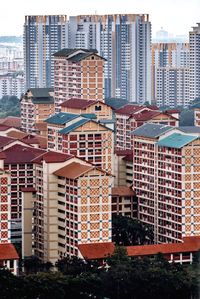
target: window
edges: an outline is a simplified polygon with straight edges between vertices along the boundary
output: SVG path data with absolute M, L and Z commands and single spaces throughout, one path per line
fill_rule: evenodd
M 95 106 L 95 111 L 101 111 L 101 107 L 102 108 L 99 104 L 99 106 Z

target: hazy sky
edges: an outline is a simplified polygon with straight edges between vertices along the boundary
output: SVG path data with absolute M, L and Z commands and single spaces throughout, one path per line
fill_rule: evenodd
M 23 31 L 24 15 L 66 14 L 67 16 L 81 14 L 92 14 L 96 13 L 98 14 L 121 13 L 149 13 L 152 24 L 152 30 L 153 34 L 162 27 L 170 33 L 177 35 L 187 35 L 192 26 L 193 26 L 198 22 L 200 22 L 200 0 L 123 0 L 1 0 L 0 19 L 0 35 L 21 35 Z

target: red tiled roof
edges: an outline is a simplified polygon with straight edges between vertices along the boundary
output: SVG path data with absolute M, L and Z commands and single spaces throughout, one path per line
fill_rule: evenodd
M 0 244 L 0 260 L 10 260 L 19 259 L 19 256 L 13 244 L 9 243 L 4 243 L 6 244 Z
M 4 162 L 7 164 L 29 163 L 38 156 L 45 152 L 44 150 L 26 146 L 24 146 L 16 144 L 5 150 L 2 152 L 4 153 L 6 157 Z
M 63 102 L 63 103 L 59 105 L 62 107 L 78 109 L 85 109 L 89 107 L 94 104 L 98 103 L 100 101 L 92 100 L 86 100 L 78 98 L 72 98 L 68 100 Z
M 158 111 L 141 111 L 140 113 L 136 113 L 132 115 L 133 118 L 138 121 L 146 121 L 152 119 L 152 118 L 157 116 L 162 113 Z
M 132 188 L 125 186 L 115 186 L 117 187 L 113 187 L 112 190 L 112 196 L 134 196 L 135 194 L 135 193 L 132 189 Z
M 20 117 L 8 116 L 8 117 L 1 119 L 0 120 L 0 124 L 6 125 L 11 127 L 20 128 L 21 126 L 21 119 Z
M 159 253 L 168 254 L 173 253 L 192 252 L 196 252 L 200 250 L 200 236 L 194 236 L 192 237 L 187 237 L 183 238 L 183 242 L 177 243 L 170 243 L 150 245 L 128 246 L 126 247 L 128 256 L 146 256 L 155 255 Z M 82 255 L 85 259 L 100 259 L 105 258 L 113 254 L 115 247 L 114 248 L 114 243 L 94 243 L 90 244 L 84 244 L 78 245 L 78 247 Z
M 65 177 L 71 179 L 75 179 L 86 173 L 91 170 L 95 168 L 93 165 L 85 165 L 80 163 L 74 162 L 71 163 L 58 170 L 54 172 L 55 175 Z
M 109 256 L 113 254 L 115 247 L 114 243 L 110 242 L 106 242 L 104 243 L 100 243 L 82 244 L 78 245 L 78 248 L 82 255 L 85 259 L 102 259 Z
M 148 245 L 136 246 L 127 246 L 127 252 L 128 256 L 143 256 L 154 255 L 158 253 L 168 254 L 170 253 L 189 252 L 195 252 L 199 250 L 200 248 L 200 237 L 186 237 L 188 238 L 183 238 L 183 243 L 176 243 Z
M 0 136 L 0 148 L 2 148 L 7 145 L 11 143 L 16 141 L 16 139 L 10 137 L 4 136 Z
M 5 131 L 13 127 L 10 126 L 8 126 L 6 125 L 0 124 L 0 131 Z
M 47 163 L 57 163 L 64 162 L 72 158 L 74 156 L 68 154 L 60 153 L 52 151 L 46 152 L 43 151 L 43 153 L 34 159 L 33 158 L 32 162 L 40 164 L 43 160 L 44 161 Z
M 39 147 L 45 149 L 47 148 L 47 137 L 45 137 L 37 135 L 28 135 L 24 137 L 21 140 L 27 143 L 28 144 L 39 144 Z
M 19 131 L 10 131 L 12 132 L 8 132 L 7 136 L 12 137 L 18 139 L 23 142 L 27 144 L 33 145 L 34 144 L 38 144 L 40 148 L 46 149 L 47 147 L 47 138 L 39 135 L 35 135 L 29 134 Z
M 151 110 L 159 110 L 159 108 L 155 105 L 147 105 L 146 107 L 150 109 Z
M 12 137 L 17 139 L 21 139 L 26 136 L 27 136 L 27 133 L 20 131 L 16 131 L 14 130 L 9 132 L 8 131 L 7 136 Z
M 142 105 L 138 105 L 128 104 L 124 106 L 116 110 L 115 109 L 115 113 L 119 114 L 130 115 L 134 114 L 137 111 L 141 110 L 147 106 Z

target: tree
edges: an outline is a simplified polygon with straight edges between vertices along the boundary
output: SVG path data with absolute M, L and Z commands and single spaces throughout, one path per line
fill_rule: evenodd
M 75 256 L 71 256 L 73 257 L 66 257 L 62 259 L 57 261 L 55 265 L 60 272 L 66 275 L 69 275 L 76 276 L 83 273 L 88 272 L 97 272 L 98 270 L 98 263 L 95 261 L 86 261 L 82 259 Z
M 40 260 L 37 256 L 30 256 L 22 261 L 22 264 L 24 268 L 24 272 L 27 274 L 34 274 L 38 272 L 50 272 L 53 267 L 53 264 L 51 262 L 47 262 L 45 263 Z
M 127 217 L 119 215 L 120 216 L 114 216 L 113 219 L 112 223 L 113 225 L 112 229 L 113 235 L 113 241 L 118 245 L 126 246 L 137 245 L 152 244 L 154 236 L 153 235 L 153 231 L 151 227 L 147 225 L 143 225 L 140 221 Z

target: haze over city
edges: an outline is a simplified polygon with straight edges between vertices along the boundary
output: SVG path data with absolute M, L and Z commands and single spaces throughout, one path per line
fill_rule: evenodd
M 152 24 L 152 32 L 153 36 L 162 27 L 174 36 L 179 35 L 187 35 L 192 26 L 194 26 L 198 21 L 200 6 L 200 1 L 198 0 L 185 1 L 177 0 L 170 0 L 166 1 L 154 0 L 151 1 L 147 0 L 132 0 L 134 1 L 126 0 L 122 1 L 116 0 L 112 0 L 108 1 L 104 0 L 99 1 L 95 0 L 76 0 L 68 2 L 64 0 L 52 1 L 45 0 L 41 1 L 37 0 L 33 1 L 28 1 L 22 0 L 16 1 L 13 0 L 9 1 L 4 1 L 1 3 L 0 20 L 0 35 L 22 35 L 23 31 L 24 15 L 40 15 L 42 14 L 46 15 L 53 14 L 66 14 L 67 16 L 81 14 L 92 14 L 96 13 L 99 14 L 122 13 L 149 13 Z

